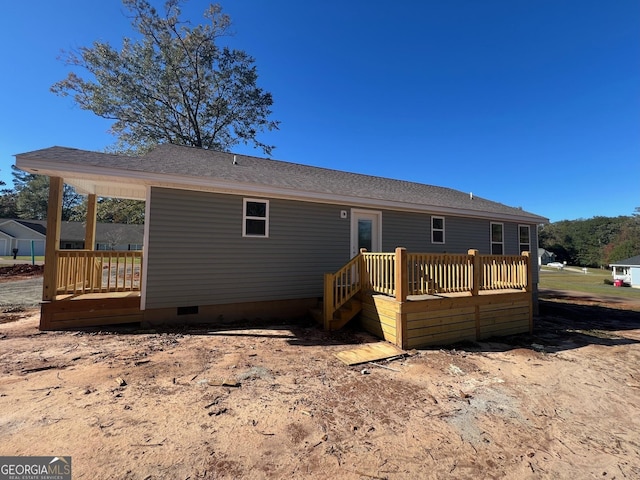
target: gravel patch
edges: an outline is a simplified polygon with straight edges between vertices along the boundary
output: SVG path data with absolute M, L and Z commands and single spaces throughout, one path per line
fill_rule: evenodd
M 38 306 L 42 299 L 43 277 L 0 283 L 0 308 L 5 309 L 9 307 L 31 307 Z

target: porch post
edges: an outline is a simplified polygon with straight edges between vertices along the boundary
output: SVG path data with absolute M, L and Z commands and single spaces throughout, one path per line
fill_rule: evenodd
M 85 249 L 93 251 L 96 246 L 96 229 L 97 207 L 97 196 L 94 194 L 89 194 L 87 200 L 86 224 L 85 231 Z
M 528 293 L 533 291 L 533 273 L 531 265 L 532 265 L 530 252 L 526 251 L 521 253 L 526 259 L 526 267 L 527 284 L 525 289 Z
M 47 224 L 45 248 L 45 265 L 43 279 L 43 301 L 50 301 L 55 300 L 57 285 L 57 273 L 58 267 L 56 253 L 59 248 L 62 210 L 62 201 L 64 184 L 62 177 L 50 177 L 49 188 L 49 193 L 47 213 Z
M 533 285 L 533 274 L 531 256 L 530 252 L 525 251 L 521 253 L 525 258 L 526 262 L 527 276 L 527 285 L 525 290 L 528 294 L 529 302 L 529 333 L 532 334 L 533 332 L 533 317 L 534 309 L 537 305 L 534 302 L 533 298 L 534 294 Z
M 479 251 L 476 249 L 468 249 L 468 255 L 471 256 L 472 265 L 471 292 L 472 296 L 479 296 L 479 290 L 482 277 L 481 266 Z M 476 334 L 476 340 L 480 340 L 481 336 L 480 311 L 480 306 L 475 301 L 474 315 Z
M 360 255 L 359 264 L 358 280 L 360 291 L 369 290 L 369 272 L 366 271 L 366 262 L 364 257 L 364 253 L 368 252 L 366 248 L 360 248 L 359 255 Z
M 406 249 L 403 247 L 397 247 L 395 251 L 395 279 L 396 301 L 400 302 L 404 302 L 407 300 L 408 290 L 408 276 L 407 253 Z
M 468 249 L 468 255 L 472 257 L 472 279 L 471 292 L 473 296 L 477 296 L 479 293 L 479 289 L 481 281 L 481 265 L 480 260 L 479 251 L 475 249 Z
M 471 295 L 477 296 L 480 289 L 481 273 L 482 269 L 482 265 L 480 265 L 480 256 L 478 250 L 471 248 L 467 253 L 471 258 Z

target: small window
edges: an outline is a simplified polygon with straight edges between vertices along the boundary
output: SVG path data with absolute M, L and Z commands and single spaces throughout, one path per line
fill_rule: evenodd
M 521 253 L 526 251 L 529 252 L 531 251 L 530 232 L 530 227 L 527 225 L 519 225 L 519 252 Z
M 504 250 L 503 245 L 503 223 L 495 223 L 491 222 L 491 251 L 492 255 L 502 255 Z
M 243 237 L 269 237 L 269 202 L 266 200 L 244 199 L 243 206 Z
M 441 217 L 431 216 L 432 223 L 431 230 L 432 239 L 432 243 L 437 244 L 445 244 L 445 218 Z

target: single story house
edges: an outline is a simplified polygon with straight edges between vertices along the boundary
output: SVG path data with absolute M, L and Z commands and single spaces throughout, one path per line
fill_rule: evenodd
M 556 257 L 555 253 L 547 251 L 547 250 L 542 248 L 538 248 L 538 264 L 541 265 L 547 265 L 548 263 L 555 262 Z
M 40 220 L 8 219 L 0 219 L 0 257 L 8 257 L 13 255 L 13 251 L 17 248 L 17 255 L 24 256 L 28 255 L 43 256 L 45 252 L 46 234 L 46 221 Z M 96 223 L 96 244 L 92 247 L 97 250 L 138 250 L 142 248 L 144 228 L 142 225 L 131 225 L 107 223 Z M 63 221 L 61 225 L 59 249 L 85 249 L 85 225 L 81 222 L 73 222 Z
M 462 267 L 446 267 L 447 272 L 460 272 L 457 279 L 439 279 L 422 260 L 414 260 L 411 268 L 418 268 L 423 276 L 408 283 L 404 265 L 398 265 L 398 276 L 386 278 L 379 272 L 374 282 L 384 291 L 399 295 L 400 304 L 418 283 L 427 286 L 420 293 L 473 295 L 497 288 L 517 287 L 509 293 L 526 292 L 525 297 L 503 297 L 507 310 L 521 300 L 529 324 L 536 297 L 537 268 L 521 268 L 510 277 L 500 270 L 505 262 L 512 266 L 522 260 L 521 253 L 537 250 L 538 224 L 548 223 L 548 218 L 454 189 L 255 157 L 163 143 L 140 157 L 93 152 L 58 146 L 16 155 L 16 166 L 24 171 L 50 176 L 50 195 L 47 234 L 59 235 L 60 192 L 65 182 L 88 196 L 87 226 L 94 222 L 96 196 L 145 200 L 144 253 L 123 269 L 132 279 L 118 291 L 130 290 L 126 304 L 115 305 L 109 318 L 70 317 L 68 310 L 58 316 L 63 300 L 90 292 L 108 293 L 112 290 L 94 283 L 97 274 L 88 274 L 93 263 L 75 267 L 75 277 L 65 276 L 72 260 L 54 247 L 47 251 L 43 304 L 42 329 L 103 322 L 130 321 L 158 322 L 213 321 L 237 318 L 298 316 L 341 289 L 370 279 L 371 271 L 357 270 L 355 265 L 328 290 L 324 273 L 335 272 L 363 252 L 394 252 L 397 246 L 426 255 L 420 258 L 442 262 L 459 262 Z M 483 277 L 469 256 L 471 250 L 485 256 Z M 478 323 L 479 304 L 464 306 Z M 103 301 L 100 311 L 110 311 Z M 91 256 L 86 252 L 78 262 Z M 94 235 L 88 227 L 86 237 Z M 122 314 L 129 307 L 131 315 Z M 128 298 L 137 295 L 136 303 Z
M 17 249 L 17 254 L 22 256 L 27 255 L 43 256 L 45 251 L 46 227 L 38 222 L 18 219 L 0 219 L 0 257 L 8 257 L 13 255 L 14 249 Z
M 638 255 L 633 257 L 619 261 L 609 265 L 612 269 L 612 275 L 614 280 L 622 280 L 624 283 L 636 288 L 640 288 L 640 255 Z

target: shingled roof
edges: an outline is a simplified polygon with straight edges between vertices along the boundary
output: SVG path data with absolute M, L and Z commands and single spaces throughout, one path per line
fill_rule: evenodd
M 640 255 L 638 255 L 633 257 L 615 262 L 615 263 L 610 264 L 610 266 L 640 266 Z
M 224 187 L 225 191 L 264 193 L 276 197 L 298 198 L 303 200 L 357 204 L 361 206 L 371 206 L 495 218 L 508 218 L 544 224 L 549 220 L 541 216 L 457 190 L 402 180 L 391 179 L 263 158 L 168 144 L 164 144 L 139 157 L 99 153 L 63 147 L 54 147 L 17 155 L 17 166 L 33 172 L 33 165 L 58 169 L 64 178 L 64 170 L 77 173 L 79 166 L 83 172 L 100 174 L 106 177 L 132 176 L 146 185 L 162 184 L 165 179 L 172 184 L 206 189 L 207 185 Z

